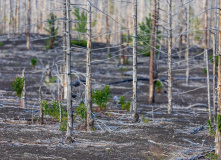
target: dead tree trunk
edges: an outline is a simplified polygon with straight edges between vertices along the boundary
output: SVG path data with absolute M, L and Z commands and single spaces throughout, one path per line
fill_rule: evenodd
M 155 82 L 154 76 L 156 71 L 155 68 L 155 64 L 154 64 L 156 56 L 155 56 L 156 40 L 157 37 L 155 36 L 156 32 L 156 18 L 157 4 L 157 0 L 154 0 L 154 7 L 152 19 L 152 26 L 151 43 L 151 47 L 152 47 L 150 51 L 150 61 L 149 66 L 150 64 L 149 71 L 149 79 L 150 77 L 149 84 L 149 102 L 150 104 L 154 103 L 154 100 Z
M 182 45 L 183 37 L 181 33 L 182 33 L 183 23 L 183 12 L 182 14 L 183 11 L 181 7 L 180 9 L 180 13 L 179 22 L 180 20 L 179 29 L 180 36 L 179 43 L 179 59 L 181 62 L 182 52 Z M 180 0 L 181 4 L 183 3 L 183 0 Z M 187 13 L 188 15 L 188 10 Z
M 55 17 L 53 13 L 50 14 L 51 18 L 50 16 L 51 20 L 51 27 L 50 31 L 51 31 L 50 35 L 49 48 L 50 49 L 52 49 L 54 44 L 55 34 Z
M 220 55 L 221 51 L 221 11 L 220 9 L 219 16 L 219 53 L 218 51 L 219 55 L 218 68 L 218 79 L 217 84 L 218 100 L 218 104 L 219 112 L 217 112 L 217 114 L 220 118 L 221 114 L 221 53 Z M 221 137 L 220 126 L 217 125 L 220 124 L 219 120 L 217 117 L 216 129 L 215 146 L 215 153 L 219 156 L 221 156 Z M 221 0 L 220 1 L 220 8 L 221 6 Z
M 186 43 L 186 56 L 185 54 L 186 61 L 186 84 L 189 84 L 189 49 L 190 45 L 189 38 L 189 29 L 190 25 L 189 27 L 190 15 L 190 6 L 188 3 L 187 10 L 187 28 Z
M 23 108 L 26 108 L 26 84 L 25 80 L 26 82 L 25 75 L 25 68 L 22 72 L 22 77 L 24 80 L 22 94 L 22 104 Z
M 30 0 L 28 0 L 27 14 L 27 22 L 28 20 L 27 27 L 27 50 L 31 49 L 30 48 L 30 31 L 31 25 L 30 27 L 31 21 L 30 15 L 31 17 L 30 12 L 30 7 L 31 3 Z
M 67 93 L 67 112 L 68 116 L 67 123 L 66 143 L 72 143 L 73 141 L 72 137 L 73 127 L 73 117 L 72 100 L 72 94 L 71 77 L 71 54 L 70 33 L 71 29 L 70 18 L 70 0 L 66 0 L 66 75 Z
M 106 16 L 106 30 L 107 34 L 106 37 L 106 41 L 107 53 L 109 57 L 110 55 L 110 36 L 109 32 L 110 34 L 109 29 L 109 18 L 107 14 Z M 107 0 L 106 7 L 108 10 L 108 15 L 110 13 L 109 4 L 109 0 Z
M 134 0 L 133 3 L 134 7 L 133 12 L 134 12 L 133 19 L 133 96 L 132 117 L 133 118 L 132 122 L 134 122 L 134 123 L 138 121 L 139 120 L 139 116 L 137 112 L 137 0 Z
M 205 40 L 204 38 L 205 42 L 204 41 L 205 45 L 205 50 L 209 49 L 208 48 L 208 10 L 207 12 L 208 4 L 208 0 L 205 0 Z M 206 52 L 204 52 L 204 60 L 206 60 L 206 54 L 205 56 Z
M 40 124 L 43 124 L 44 119 L 44 115 L 42 103 L 42 99 L 41 88 L 39 90 L 39 97 L 40 111 L 40 117 L 39 115 L 40 119 Z
M 213 35 L 213 120 L 215 125 L 216 117 L 217 110 L 216 105 L 216 53 L 217 49 L 216 44 L 216 36 L 218 35 L 214 34 Z
M 62 100 L 66 99 L 67 95 L 66 96 L 67 91 L 67 87 L 65 78 L 65 74 L 64 74 L 66 71 L 66 63 L 65 65 L 66 59 L 66 32 L 67 34 L 66 29 L 66 17 L 67 19 L 66 14 L 66 0 L 62 0 L 64 1 L 63 6 L 63 16 L 65 20 L 63 22 L 63 43 L 62 41 L 63 45 L 62 43 L 63 53 L 63 63 L 61 67 L 61 74 L 62 72 L 61 81 L 62 86 L 61 93 L 61 98 Z
M 168 13 L 169 13 L 168 16 L 169 29 L 168 40 L 168 114 L 171 114 L 173 110 L 172 107 L 172 0 L 170 0 L 168 6 L 168 10 L 169 8 Z
M 210 98 L 210 86 L 209 71 L 209 61 L 208 56 L 208 52 L 206 49 L 206 62 L 207 76 L 207 88 L 208 98 L 208 102 L 209 116 L 209 120 L 211 120 L 211 113 Z
M 87 7 L 88 12 L 87 17 L 87 49 L 86 70 L 86 82 L 85 99 L 87 111 L 87 131 L 92 131 L 94 126 L 94 121 L 92 115 L 92 100 L 91 93 L 92 95 L 91 78 L 91 20 L 92 22 L 91 15 L 91 5 L 89 1 L 88 1 L 87 5 L 88 9 Z
M 119 16 L 118 14 L 118 20 L 120 23 L 119 32 L 120 46 L 120 54 L 119 59 L 120 57 L 119 61 L 120 59 L 120 64 L 123 65 L 124 63 L 124 54 L 123 45 L 123 41 L 122 26 L 122 16 L 121 12 L 122 14 L 121 7 L 121 2 L 120 0 L 118 6 L 118 10 L 119 14 L 118 12 Z

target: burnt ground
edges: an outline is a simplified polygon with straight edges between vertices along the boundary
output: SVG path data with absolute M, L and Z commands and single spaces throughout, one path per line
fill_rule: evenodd
M 167 114 L 167 72 L 167 55 L 162 53 L 157 63 L 159 68 L 159 79 L 163 80 L 163 89 L 161 93 L 156 93 L 156 102 L 153 106 L 148 104 L 148 81 L 138 81 L 138 112 L 140 116 L 140 123 L 133 124 L 129 113 L 121 108 L 115 101 L 123 94 L 129 102 L 132 96 L 132 82 L 116 83 L 110 85 L 111 93 L 113 98 L 108 104 L 107 111 L 95 112 L 95 124 L 96 130 L 91 133 L 78 129 L 80 122 L 79 117 L 75 120 L 74 127 L 75 142 L 70 145 L 64 144 L 65 132 L 59 131 L 59 126 L 49 117 L 46 118 L 44 126 L 37 123 L 39 111 L 39 98 L 38 94 L 39 86 L 42 85 L 43 95 L 43 99 L 49 101 L 57 98 L 57 83 L 46 85 L 42 79 L 42 75 L 45 70 L 46 63 L 52 65 L 52 76 L 58 75 L 58 71 L 57 66 L 62 64 L 62 59 L 61 38 L 58 38 L 58 45 L 52 50 L 46 51 L 44 47 L 44 40 L 38 40 L 45 36 L 39 35 L 32 35 L 31 50 L 27 51 L 25 48 L 25 35 L 17 35 L 7 40 L 3 40 L 4 45 L 0 47 L 0 149 L 1 159 L 78 159 L 190 159 L 208 159 L 200 155 L 207 151 L 212 151 L 214 144 L 214 139 L 209 136 L 208 130 L 206 124 L 208 117 L 206 78 L 203 69 L 205 65 L 200 49 L 192 48 L 190 55 L 190 84 L 186 86 L 185 79 L 185 61 L 178 65 L 179 60 L 174 50 L 173 57 L 173 102 L 174 112 L 171 116 Z M 93 88 L 101 88 L 110 83 L 130 79 L 132 78 L 132 54 L 129 55 L 129 64 L 122 66 L 118 64 L 117 48 L 112 49 L 112 57 L 108 56 L 103 48 L 105 44 L 93 44 L 94 48 L 92 55 L 92 76 Z M 26 69 L 27 103 L 27 109 L 19 107 L 19 100 L 16 95 L 12 90 L 11 84 L 17 74 L 19 76 L 24 68 Z M 85 68 L 85 49 L 75 49 L 72 54 L 73 83 L 84 78 Z M 148 64 L 149 58 L 139 55 L 138 60 L 138 78 L 148 78 L 149 69 Z M 84 87 L 82 83 L 80 86 L 73 87 L 73 93 L 78 96 L 72 101 L 75 108 L 83 99 Z M 34 58 L 38 60 L 38 64 L 35 69 L 31 67 L 30 58 Z M 148 123 L 143 123 L 142 116 L 150 120 Z

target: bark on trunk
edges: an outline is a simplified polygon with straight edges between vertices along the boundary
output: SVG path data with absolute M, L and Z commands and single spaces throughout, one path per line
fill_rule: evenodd
M 218 98 L 218 102 L 219 112 L 216 113 L 220 115 L 218 116 L 221 116 L 221 53 L 220 55 L 221 51 L 221 11 L 220 9 L 219 16 L 219 53 L 218 51 L 219 55 L 218 68 L 218 80 L 217 84 Z M 218 118 L 217 120 L 216 129 L 215 146 L 215 153 L 219 156 L 221 156 L 221 142 L 220 144 L 221 138 L 220 129 L 217 127 L 219 127 L 218 124 Z M 220 1 L 220 8 L 221 6 L 221 0 Z
M 55 36 L 54 38 L 55 34 L 55 17 L 53 13 L 50 14 L 51 18 L 51 31 L 50 36 L 49 49 L 52 49 L 53 47 Z
M 67 93 L 67 112 L 68 116 L 67 123 L 66 143 L 72 143 L 73 141 L 72 137 L 73 127 L 73 117 L 72 100 L 72 95 L 71 76 L 71 54 L 70 49 L 71 51 L 70 36 L 71 27 L 70 22 L 70 0 L 66 0 L 66 35 L 66 70 L 66 75 Z
M 171 114 L 173 110 L 172 107 L 172 55 L 171 57 L 172 53 L 172 0 L 170 0 L 169 4 L 168 5 L 168 10 L 169 8 L 168 13 L 169 11 L 168 18 L 169 27 L 168 42 L 168 114 Z
M 41 88 L 39 90 L 39 96 L 40 110 L 40 116 L 39 114 L 40 120 L 40 124 L 43 124 L 44 119 L 44 115 L 42 103 L 42 99 Z
M 210 86 L 209 71 L 209 61 L 208 56 L 208 52 L 206 49 L 206 62 L 207 76 L 207 88 L 208 102 L 209 116 L 209 120 L 211 120 L 211 113 L 210 98 Z
M 87 131 L 92 131 L 94 126 L 94 121 L 92 117 L 92 101 L 91 94 L 92 90 L 91 83 L 91 19 L 91 5 L 89 1 L 88 2 L 87 7 L 88 12 L 87 17 L 87 50 L 86 69 L 86 82 L 85 99 L 87 111 Z
M 186 57 L 185 55 L 186 61 L 186 84 L 189 84 L 189 49 L 190 45 L 189 38 L 189 28 L 190 14 L 190 6 L 188 3 L 187 10 L 187 30 L 186 45 Z
M 150 79 L 149 84 L 149 102 L 150 104 L 154 103 L 154 98 L 155 84 L 154 86 L 155 82 L 155 78 L 154 76 L 156 71 L 155 66 L 155 62 L 154 64 L 156 57 L 156 50 L 155 52 L 156 44 L 156 37 L 157 39 L 156 34 L 157 36 L 156 29 L 156 25 L 157 21 L 156 23 L 157 17 L 156 19 L 157 5 L 157 0 L 154 0 L 154 7 L 152 19 L 152 27 L 151 42 L 152 42 L 151 47 L 152 47 L 150 51 L 150 53 L 149 74 Z
M 180 10 L 180 15 L 179 19 L 180 17 L 179 22 L 180 20 L 179 29 L 180 36 L 179 43 L 179 59 L 181 62 L 182 52 L 182 43 L 183 37 L 181 33 L 182 33 L 183 23 L 183 12 L 182 14 L 183 11 L 181 7 Z M 181 4 L 183 3 L 183 0 L 180 0 Z M 188 10 L 187 13 L 188 15 Z
M 217 49 L 216 44 L 216 36 L 218 35 L 213 34 L 213 121 L 215 125 L 216 119 L 216 115 L 217 111 L 216 104 L 216 53 Z
M 110 42 L 109 27 L 109 18 L 106 14 L 106 30 L 107 34 L 106 37 L 106 41 L 107 53 L 109 57 L 110 54 Z M 108 12 L 106 13 L 110 14 L 109 4 L 109 0 L 107 0 L 106 7 L 108 10 Z
M 132 122 L 134 122 L 134 123 L 138 121 L 139 120 L 139 116 L 137 112 L 137 0 L 134 0 L 134 7 L 133 11 L 134 9 L 133 22 L 133 96 L 132 113 L 132 118 L 133 118 Z
M 31 17 L 30 12 L 30 7 L 31 3 L 30 0 L 28 0 L 27 14 L 27 22 L 28 20 L 27 27 L 27 48 L 29 51 L 30 47 L 30 31 L 31 25 L 30 27 L 31 21 L 30 15 Z
M 205 15 L 205 38 L 204 36 L 205 40 L 204 38 L 205 43 L 204 41 L 205 45 L 205 49 L 208 49 L 208 29 L 207 31 L 208 27 L 208 11 L 206 11 L 208 7 L 208 0 L 205 0 L 205 12 L 206 10 Z M 204 60 L 206 60 L 206 56 L 205 53 L 207 52 L 204 52 Z
M 23 108 L 26 108 L 26 85 L 25 80 L 26 82 L 25 75 L 25 68 L 22 72 L 22 78 L 24 78 L 24 81 L 22 93 L 22 104 Z

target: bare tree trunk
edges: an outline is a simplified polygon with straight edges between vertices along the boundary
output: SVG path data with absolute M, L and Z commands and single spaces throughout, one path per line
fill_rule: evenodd
M 120 57 L 119 55 L 120 60 L 120 64 L 123 65 L 124 63 L 124 56 L 123 45 L 123 41 L 122 26 L 122 15 L 121 4 L 122 6 L 121 1 L 117 2 L 119 3 L 118 6 L 118 13 L 119 11 L 118 16 L 118 20 L 120 23 L 119 32 L 120 46 Z
M 42 104 L 42 100 L 41 87 L 39 90 L 39 96 L 40 110 L 40 124 L 43 124 L 44 118 L 44 113 Z
M 66 143 L 72 143 L 73 141 L 72 137 L 73 127 L 73 117 L 72 100 L 72 93 L 71 76 L 71 54 L 70 33 L 71 29 L 70 18 L 70 0 L 66 0 L 66 32 L 67 30 L 66 35 L 66 75 L 67 93 L 67 112 L 68 116 L 67 123 Z
M 207 76 L 207 88 L 208 98 L 208 102 L 209 116 L 209 120 L 211 120 L 211 112 L 210 97 L 210 86 L 209 71 L 209 63 L 208 56 L 208 52 L 206 49 L 206 62 Z
M 152 16 L 152 25 L 151 42 L 150 58 L 149 75 L 149 102 L 150 104 L 154 103 L 154 98 L 155 84 L 154 86 L 155 82 L 154 75 L 156 70 L 155 69 L 155 64 L 154 64 L 156 56 L 155 56 L 156 40 L 157 37 L 155 36 L 156 32 L 156 16 L 157 4 L 157 0 L 154 0 L 154 8 Z
M 169 12 L 168 19 L 169 26 L 168 43 L 168 114 L 171 114 L 173 110 L 172 107 L 172 0 L 169 0 L 168 9 L 169 9 L 168 12 Z
M 54 44 L 54 42 L 55 36 L 54 38 L 55 34 L 55 17 L 53 13 L 50 14 L 51 18 L 51 31 L 50 36 L 49 49 L 52 49 Z
M 94 121 L 92 115 L 92 100 L 91 95 L 92 91 L 91 82 L 91 20 L 92 22 L 91 15 L 91 5 L 89 1 L 88 2 L 87 7 L 88 5 L 87 11 L 88 9 L 87 19 L 88 23 L 87 21 L 87 57 L 86 64 L 87 62 L 86 69 L 86 84 L 85 99 L 87 111 L 87 131 L 92 131 L 94 126 Z
M 18 12 L 19 0 L 16 0 L 16 5 L 15 14 L 14 18 L 15 16 L 15 30 L 18 30 Z
M 28 20 L 27 29 L 27 48 L 29 51 L 30 47 L 30 31 L 31 25 L 30 27 L 31 22 L 30 15 L 31 17 L 30 12 L 30 7 L 31 3 L 30 0 L 28 0 L 27 16 L 27 22 Z
M 215 125 L 216 119 L 216 115 L 217 111 L 216 104 L 216 53 L 217 49 L 216 44 L 216 36 L 218 35 L 214 34 L 213 35 L 213 120 Z
M 217 86 L 218 98 L 218 102 L 219 112 L 217 112 L 217 113 L 220 118 L 221 114 L 221 55 L 219 54 L 218 68 L 218 77 Z M 220 124 L 219 119 L 217 118 L 216 129 L 215 146 L 215 153 L 219 156 L 221 156 L 221 139 L 220 126 L 217 125 Z M 221 11 L 220 9 L 219 16 L 219 52 L 220 54 L 221 50 Z M 221 0 L 220 1 L 220 8 L 221 6 Z
M 205 12 L 206 10 L 205 15 L 205 40 L 204 38 L 205 42 L 204 41 L 205 44 L 205 48 L 207 51 L 208 47 L 208 11 L 206 11 L 208 7 L 208 0 L 205 0 Z M 205 56 L 206 52 L 204 52 L 204 60 L 206 60 L 206 54 Z
M 134 7 L 133 11 L 134 9 L 133 22 L 133 96 L 132 117 L 133 118 L 132 122 L 134 122 L 134 123 L 138 121 L 139 120 L 139 116 L 137 112 L 137 0 L 134 0 Z
M 179 43 L 179 59 L 181 62 L 182 52 L 182 45 L 183 37 L 181 33 L 182 33 L 183 23 L 183 12 L 182 14 L 183 11 L 181 7 L 180 10 L 180 15 L 179 19 L 180 17 L 179 22 L 180 20 L 179 29 L 180 36 Z M 183 0 L 180 0 L 181 4 L 183 3 Z M 187 13 L 188 15 L 188 10 Z
M 24 81 L 22 93 L 22 104 L 23 108 L 26 108 L 26 84 L 25 80 L 26 82 L 25 73 L 25 68 L 22 72 L 22 78 L 24 78 Z
M 190 15 L 190 6 L 188 3 L 187 10 L 187 28 L 186 43 L 186 54 L 185 59 L 186 57 L 186 84 L 189 84 L 189 50 L 190 46 L 189 37 L 189 29 L 190 25 L 189 27 Z
M 110 41 L 109 26 L 109 18 L 106 14 L 106 33 L 107 31 L 106 41 L 107 53 L 109 57 L 110 54 Z M 107 0 L 106 7 L 108 10 L 108 14 L 110 14 L 109 4 L 109 0 Z
M 62 74 L 61 79 L 62 88 L 61 91 L 61 98 L 62 100 L 67 99 L 67 87 L 65 78 L 65 74 L 64 74 L 66 71 L 66 65 L 64 64 L 62 64 L 61 71 Z M 62 43 L 63 51 L 63 61 L 65 64 L 66 60 L 66 32 L 67 34 L 66 29 L 66 21 L 65 19 L 63 22 L 63 43 L 62 41 L 63 45 Z M 63 6 L 63 17 L 66 19 L 67 18 L 66 15 L 66 0 L 62 0 L 64 1 Z

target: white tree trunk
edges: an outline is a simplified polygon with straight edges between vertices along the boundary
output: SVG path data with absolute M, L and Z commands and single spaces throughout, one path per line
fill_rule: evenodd
M 139 120 L 139 116 L 137 112 L 137 0 L 134 0 L 134 7 L 133 11 L 134 9 L 133 22 L 133 96 L 132 113 L 132 118 L 133 118 L 132 122 L 137 122 Z
M 168 41 L 168 114 L 171 114 L 173 110 L 172 107 L 172 0 L 170 0 L 168 6 L 168 14 L 169 12 L 168 17 L 169 28 Z
M 209 61 L 208 56 L 208 52 L 206 49 L 206 62 L 207 76 L 207 87 L 208 101 L 209 116 L 209 120 L 211 120 L 211 112 L 210 97 L 210 86 L 209 71 Z
M 22 104 L 23 108 L 26 108 L 26 85 L 25 80 L 26 82 L 25 73 L 25 68 L 22 72 L 22 78 L 24 78 L 24 81 L 22 93 Z
M 92 22 L 91 15 L 91 5 L 89 1 L 88 0 L 87 7 L 88 12 L 87 17 L 87 50 L 86 68 L 86 82 L 85 99 L 87 111 L 87 131 L 92 131 L 93 129 L 94 121 L 92 117 L 92 101 L 91 96 L 92 92 L 91 81 L 91 20 Z
M 67 112 L 68 116 L 67 123 L 66 142 L 67 143 L 71 143 L 73 142 L 72 138 L 73 126 L 73 117 L 72 100 L 72 94 L 71 77 L 71 54 L 70 33 L 71 29 L 70 20 L 70 0 L 66 0 L 66 19 L 67 17 L 66 24 L 66 59 L 66 76 L 67 94 Z
M 187 37 L 186 42 L 186 57 L 185 55 L 186 61 L 186 84 L 189 84 L 189 50 L 190 46 L 189 37 L 189 33 L 190 25 L 189 27 L 190 15 L 190 6 L 188 2 L 187 9 L 187 35 L 186 39 Z

